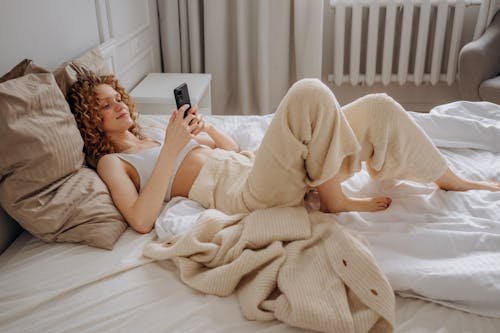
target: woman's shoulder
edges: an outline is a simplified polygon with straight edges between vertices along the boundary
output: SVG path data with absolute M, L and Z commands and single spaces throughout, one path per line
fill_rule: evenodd
M 124 164 L 120 158 L 114 153 L 110 153 L 100 157 L 97 163 L 96 169 L 99 174 L 103 174 L 107 172 L 109 170 L 117 170 L 117 168 L 121 169 L 122 167 L 124 170 Z
M 114 153 L 103 155 L 98 161 L 96 170 L 98 174 L 105 183 L 107 184 L 126 181 L 126 179 L 132 179 L 132 167 L 121 159 Z

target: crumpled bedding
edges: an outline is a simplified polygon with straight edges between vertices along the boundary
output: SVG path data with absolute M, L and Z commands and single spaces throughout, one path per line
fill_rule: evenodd
M 194 289 L 208 294 L 227 296 L 236 291 L 242 313 L 247 319 L 265 321 L 277 319 L 293 326 L 323 332 L 393 332 L 395 318 L 395 301 L 392 289 L 375 262 L 373 256 L 363 243 L 363 238 L 346 230 L 330 219 L 328 215 L 318 212 L 308 213 L 304 207 L 259 209 L 248 214 L 228 215 L 218 210 L 210 209 L 203 212 L 194 226 L 185 232 L 173 237 L 167 242 L 149 242 L 144 249 L 144 255 L 155 260 L 172 260 L 179 269 L 181 280 Z
M 375 213 L 347 213 L 337 214 L 332 218 L 347 228 L 358 231 L 368 239 L 370 248 L 393 288 L 399 295 L 424 299 L 472 313 L 500 318 L 500 192 L 475 191 L 463 192 L 447 192 L 440 190 L 433 184 L 424 184 L 405 181 L 372 181 L 366 170 L 362 171 L 343 184 L 344 191 L 352 196 L 389 195 L 394 201 L 387 211 Z M 465 102 L 461 101 L 439 106 L 427 114 L 409 112 L 410 116 L 419 124 L 445 157 L 453 170 L 462 176 L 474 179 L 500 179 L 500 106 L 486 102 Z M 235 116 L 229 120 L 214 116 L 208 119 L 233 136 L 243 149 L 252 150 L 256 149 L 273 115 L 241 118 Z M 177 210 L 185 222 L 177 225 L 176 233 L 185 231 L 195 224 L 197 213 Z M 307 198 L 306 205 L 312 209 L 317 208 L 318 197 L 312 192 Z M 174 213 L 169 220 L 157 220 L 157 225 L 168 225 L 177 219 Z

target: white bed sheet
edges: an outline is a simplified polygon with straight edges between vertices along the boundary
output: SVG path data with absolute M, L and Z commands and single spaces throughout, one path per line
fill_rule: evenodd
M 140 235 L 129 229 L 119 240 L 112 252 L 74 244 L 46 244 L 24 233 L 0 257 L 0 332 L 265 332 L 303 332 L 276 321 L 266 323 L 246 321 L 242 316 L 235 296 L 223 298 L 199 293 L 182 284 L 172 262 L 152 262 L 141 255 L 143 246 L 154 237 L 154 231 L 147 235 Z M 500 319 L 484 317 L 449 308 L 426 301 L 397 297 L 396 332 L 500 332 Z M 256 134 L 263 133 L 272 116 L 250 117 L 212 117 L 213 121 L 227 129 L 247 149 L 256 149 Z M 485 170 L 478 170 L 463 162 L 472 156 L 474 164 L 478 158 L 477 153 L 487 153 L 458 148 L 444 151 L 464 175 L 481 176 L 491 171 L 499 160 L 500 155 L 493 154 L 485 160 L 488 166 Z M 375 221 L 373 214 L 360 219 L 361 214 L 345 214 L 345 220 L 339 219 L 342 224 L 356 228 L 368 221 Z M 434 190 L 427 186 L 402 183 L 395 190 L 416 190 L 426 194 Z M 357 182 L 364 181 L 364 174 L 358 174 L 345 190 L 356 190 Z M 372 183 L 360 189 L 368 192 L 375 189 Z M 373 243 L 372 230 L 365 234 Z M 384 224 L 369 222 L 377 228 Z M 498 220 L 498 214 L 490 218 Z M 235 133 L 237 126 L 242 130 Z
M 155 234 L 140 235 L 129 229 L 119 240 L 113 251 L 100 250 L 83 245 L 67 244 L 45 244 L 24 232 L 0 258 L 0 332 L 52 332 L 214 332 L 257 332 L 276 333 L 307 332 L 278 322 L 254 322 L 245 320 L 240 313 L 237 299 L 234 295 L 224 298 L 199 293 L 181 283 L 175 266 L 170 262 L 151 262 L 140 255 L 143 247 Z M 423 301 L 396 297 L 396 332 L 405 333 L 437 332 L 444 333 L 472 332 L 499 333 L 500 319 L 483 317 Z
M 459 192 L 447 192 L 438 190 L 434 184 L 420 184 L 409 182 L 370 182 L 366 172 L 357 175 L 344 186 L 349 193 L 363 196 L 379 194 L 390 195 L 394 201 L 388 210 L 377 214 L 359 213 L 340 214 L 337 219 L 343 226 L 362 232 L 371 243 L 373 252 L 382 269 L 387 275 L 392 287 L 401 295 L 431 299 L 435 302 L 473 313 L 500 318 L 500 192 L 477 191 Z M 429 114 L 411 114 L 440 149 L 454 171 L 469 179 L 500 179 L 500 106 L 490 103 L 455 102 L 434 108 Z

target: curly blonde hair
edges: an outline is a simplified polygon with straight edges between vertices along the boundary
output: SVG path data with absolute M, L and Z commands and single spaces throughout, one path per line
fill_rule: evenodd
M 84 142 L 84 152 L 90 165 L 95 167 L 99 159 L 104 155 L 117 152 L 112 144 L 106 137 L 100 126 L 102 119 L 99 112 L 98 100 L 96 96 L 95 87 L 102 84 L 107 84 L 117 91 L 121 96 L 122 100 L 128 107 L 133 124 L 128 130 L 138 138 L 143 138 L 139 133 L 139 127 L 136 121 L 138 116 L 134 102 L 117 80 L 114 75 L 109 75 L 99 76 L 91 72 L 86 71 L 78 74 L 78 79 L 71 87 L 68 96 L 68 100 L 77 123 L 80 132 Z

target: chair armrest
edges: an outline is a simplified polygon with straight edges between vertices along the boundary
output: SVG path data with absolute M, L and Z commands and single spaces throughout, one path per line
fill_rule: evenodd
M 479 87 L 482 81 L 492 78 L 500 74 L 500 11 L 498 11 L 483 35 L 479 38 L 465 45 L 461 50 L 459 54 L 458 72 L 459 74 L 459 87 L 462 98 L 466 100 L 480 100 L 479 91 Z

